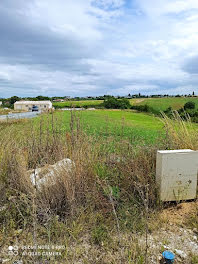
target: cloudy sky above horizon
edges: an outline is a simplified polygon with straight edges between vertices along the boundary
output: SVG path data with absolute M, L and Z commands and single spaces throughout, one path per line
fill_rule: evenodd
M 0 0 L 0 97 L 19 96 L 55 95 L 82 96 L 110 94 L 121 95 L 140 93 L 145 94 L 188 94 L 194 92 L 198 95 L 198 0 L 83 0 Z

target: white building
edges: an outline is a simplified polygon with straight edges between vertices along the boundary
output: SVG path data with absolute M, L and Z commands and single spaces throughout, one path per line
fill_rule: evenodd
M 2 101 L 0 101 L 0 107 L 2 105 Z
M 17 110 L 32 111 L 32 107 L 35 106 L 37 106 L 39 110 L 40 111 L 44 111 L 52 108 L 52 102 L 50 101 L 18 101 L 14 103 L 14 109 Z

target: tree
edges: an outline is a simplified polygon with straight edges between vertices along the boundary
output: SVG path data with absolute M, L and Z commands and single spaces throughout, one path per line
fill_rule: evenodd
M 187 102 L 184 106 L 184 108 L 185 110 L 190 109 L 195 109 L 195 103 L 191 101 Z
M 40 101 L 45 100 L 50 100 L 50 98 L 46 96 L 40 96 L 42 95 L 36 97 L 36 99 Z
M 119 108 L 122 109 L 129 109 L 131 106 L 130 101 L 128 99 L 124 98 L 120 100 L 118 100 L 119 104 Z
M 20 101 L 21 99 L 21 98 L 17 96 L 14 96 L 9 99 L 10 105 L 13 105 L 16 101 Z
M 111 97 L 109 98 L 104 100 L 104 107 L 108 109 L 117 109 L 118 107 L 118 99 L 114 98 L 115 97 Z
M 104 107 L 108 109 L 129 109 L 131 106 L 129 100 L 125 98 L 121 99 L 119 99 L 119 100 L 113 97 L 110 97 L 104 100 Z

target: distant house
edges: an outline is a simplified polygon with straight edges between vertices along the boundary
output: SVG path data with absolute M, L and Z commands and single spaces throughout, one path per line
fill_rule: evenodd
M 18 101 L 14 103 L 14 109 L 17 110 L 31 111 L 33 106 L 38 106 L 38 108 L 40 111 L 44 111 L 45 110 L 50 109 L 52 108 L 52 104 L 51 101 Z
M 0 107 L 2 105 L 2 101 L 0 101 Z

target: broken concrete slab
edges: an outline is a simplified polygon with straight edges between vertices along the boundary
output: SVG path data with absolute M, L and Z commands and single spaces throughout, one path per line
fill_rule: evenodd
M 37 168 L 34 170 L 29 170 L 28 173 L 32 184 L 38 188 L 39 189 L 43 186 L 49 186 L 55 184 L 56 181 L 58 176 L 62 173 L 67 173 L 72 171 L 72 168 L 74 168 L 74 164 L 71 159 L 66 158 L 62 160 L 61 160 L 56 163 L 52 165 L 47 165 L 43 167 L 39 168 Z

